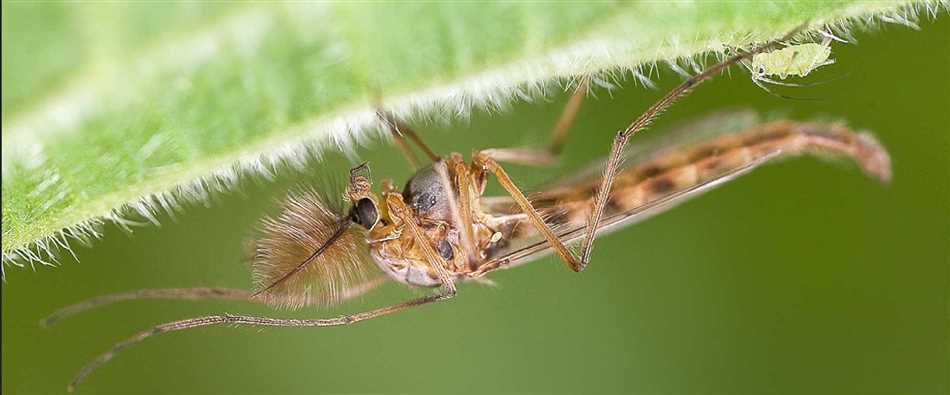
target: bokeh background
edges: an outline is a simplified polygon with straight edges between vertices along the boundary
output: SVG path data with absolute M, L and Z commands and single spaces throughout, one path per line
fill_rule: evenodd
M 498 287 L 464 283 L 456 300 L 348 327 L 311 329 L 258 329 L 215 327 L 161 336 L 126 351 L 91 377 L 78 391 L 91 393 L 484 392 L 821 393 L 937 393 L 950 391 L 950 96 L 950 19 L 943 14 L 938 21 L 922 20 L 921 32 L 894 25 L 858 35 L 859 45 L 834 45 L 838 64 L 818 71 L 809 81 L 832 81 L 821 86 L 781 90 L 784 94 L 821 99 L 814 101 L 780 99 L 757 89 L 742 71 L 715 79 L 665 114 L 656 129 L 721 108 L 750 108 L 765 112 L 780 111 L 796 119 L 831 116 L 848 120 L 854 127 L 873 130 L 892 153 L 895 175 L 891 186 L 876 185 L 852 166 L 804 158 L 765 167 L 667 213 L 599 240 L 589 270 L 575 275 L 552 257 L 492 276 Z M 286 174 L 274 181 L 245 182 L 238 191 L 216 196 L 209 206 L 189 206 L 177 219 L 161 218 L 163 226 L 138 228 L 132 235 L 108 225 L 101 240 L 76 250 L 80 263 L 64 255 L 60 267 L 8 271 L 2 290 L 2 388 L 4 393 L 58 393 L 81 366 L 116 341 L 158 322 L 217 312 L 268 314 L 289 317 L 329 316 L 395 302 L 417 293 L 393 284 L 338 308 L 279 311 L 232 302 L 146 301 L 117 304 L 69 319 L 50 329 L 40 329 L 36 322 L 54 309 L 98 294 L 148 287 L 223 286 L 250 287 L 249 273 L 242 263 L 242 243 L 261 215 L 273 211 L 274 201 L 293 185 L 344 171 L 352 162 L 332 154 L 305 175 Z M 439 152 L 543 143 L 567 96 L 562 94 L 547 100 L 518 104 L 503 113 L 476 113 L 470 120 L 414 125 Z M 512 167 L 515 180 L 532 186 L 575 169 L 607 152 L 613 134 L 661 94 L 628 82 L 610 94 L 602 90 L 581 109 L 563 164 L 543 171 Z M 373 165 L 374 175 L 403 182 L 411 174 L 393 147 L 377 143 L 358 152 Z M 671 88 L 680 78 L 666 71 L 657 80 L 660 90 Z

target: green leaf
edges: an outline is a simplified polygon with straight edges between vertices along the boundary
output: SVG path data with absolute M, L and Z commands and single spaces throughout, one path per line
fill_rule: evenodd
M 608 77 L 643 77 L 639 67 L 777 38 L 800 25 L 845 37 L 854 23 L 896 22 L 911 26 L 919 12 L 936 13 L 942 2 L 874 1 L 791 1 L 666 3 L 644 2 L 434 4 L 262 3 L 93 3 L 3 2 L 2 119 L 3 123 L 2 248 L 4 263 L 46 262 L 73 237 L 87 240 L 104 219 L 126 226 L 134 217 L 154 222 L 155 210 L 172 210 L 183 201 L 202 200 L 215 191 L 229 189 L 245 174 L 271 174 L 288 165 L 302 167 L 329 145 L 346 150 L 377 131 L 371 105 L 378 94 L 399 116 L 452 117 L 466 114 L 473 107 L 498 108 L 513 100 L 533 97 L 569 83 L 572 76 L 593 73 Z

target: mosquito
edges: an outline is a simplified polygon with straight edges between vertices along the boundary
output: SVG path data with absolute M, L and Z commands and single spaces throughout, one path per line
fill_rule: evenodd
M 87 309 L 124 300 L 159 298 L 178 299 L 229 299 L 293 307 L 334 304 L 369 291 L 386 281 L 434 289 L 432 293 L 387 306 L 331 318 L 293 319 L 227 314 L 210 315 L 159 324 L 121 341 L 82 368 L 68 386 L 70 392 L 94 370 L 113 359 L 119 351 L 159 334 L 212 325 L 319 327 L 347 325 L 454 298 L 457 282 L 486 280 L 491 272 L 521 265 L 553 252 L 572 270 L 579 273 L 589 265 L 595 236 L 647 218 L 775 159 L 806 154 L 819 154 L 853 159 L 869 176 L 886 183 L 892 175 L 888 153 L 870 134 L 854 132 L 842 124 L 784 120 L 760 121 L 746 112 L 721 115 L 687 126 L 660 143 L 641 145 L 625 154 L 626 143 L 664 110 L 697 85 L 737 63 L 774 48 L 790 39 L 791 35 L 732 56 L 691 77 L 666 94 L 616 136 L 606 161 L 592 169 L 540 189 L 529 196 L 515 183 L 501 163 L 544 166 L 556 159 L 589 86 L 589 79 L 580 80 L 553 130 L 552 141 L 547 149 L 514 148 L 477 150 L 467 162 L 459 152 L 441 156 L 428 147 L 415 131 L 382 108 L 376 114 L 416 172 L 400 191 L 391 180 L 383 180 L 375 192 L 366 162 L 350 170 L 348 184 L 341 198 L 309 189 L 289 194 L 278 216 L 261 220 L 261 236 L 255 240 L 251 265 L 256 289 L 202 288 L 148 289 L 101 296 L 58 310 L 41 322 L 45 326 Z M 488 179 L 494 178 L 506 192 L 503 196 L 483 196 Z M 723 119 L 731 120 L 732 127 L 715 127 Z M 424 155 L 424 161 L 415 156 L 413 147 Z

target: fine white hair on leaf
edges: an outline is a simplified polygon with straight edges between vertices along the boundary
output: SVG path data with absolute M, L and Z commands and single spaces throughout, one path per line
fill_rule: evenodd
M 663 50 L 646 57 L 642 64 L 633 64 L 621 58 L 635 52 L 634 44 L 626 43 L 627 47 L 612 42 L 588 41 L 578 45 L 554 50 L 535 59 L 502 66 L 452 82 L 408 94 L 385 97 L 385 107 L 397 117 L 412 122 L 447 122 L 468 118 L 473 110 L 496 112 L 504 110 L 516 100 L 529 101 L 544 97 L 555 89 L 573 86 L 579 75 L 589 76 L 591 84 L 610 91 L 628 78 L 646 87 L 655 85 L 649 77 L 659 62 L 669 63 L 676 73 L 699 69 L 709 55 L 721 60 L 731 51 L 724 43 L 745 43 L 750 46 L 758 38 L 750 32 L 740 32 L 708 41 L 698 55 L 685 56 L 684 37 L 672 37 L 666 40 Z M 216 163 L 208 175 L 161 190 L 145 193 L 136 201 L 86 218 L 32 243 L 4 251 L 0 272 L 5 279 L 5 266 L 54 265 L 59 251 L 69 251 L 73 240 L 86 244 L 101 236 L 99 229 L 106 221 L 128 231 L 147 223 L 158 223 L 162 213 L 172 216 L 186 204 L 199 203 L 210 205 L 212 195 L 233 190 L 245 179 L 268 179 L 285 169 L 302 169 L 319 157 L 322 150 L 332 147 L 355 159 L 355 149 L 388 135 L 379 128 L 372 110 L 363 108 L 334 114 L 330 117 L 310 120 L 279 136 L 247 148 L 237 159 Z M 830 20 L 816 20 L 789 45 L 825 39 L 855 43 L 851 32 L 857 29 L 873 29 L 887 23 L 916 28 L 919 15 L 935 17 L 941 9 L 947 11 L 949 2 L 942 0 L 918 2 L 899 7 L 864 14 L 861 7 L 843 13 L 841 18 Z M 4 150 L 2 169 L 5 179 L 12 166 L 39 168 L 43 162 L 43 150 L 38 138 L 5 130 L 5 140 L 13 134 L 27 136 L 15 156 Z M 253 47 L 260 32 L 268 26 L 267 21 L 250 14 L 228 22 L 227 36 L 244 32 L 239 27 L 249 21 L 256 29 L 238 50 Z M 193 44 L 194 62 L 200 62 L 216 52 L 204 44 L 212 38 L 202 36 Z M 63 108 L 83 109 L 91 102 L 85 93 L 79 91 Z M 158 57 L 172 59 L 170 49 L 162 48 Z M 84 111 L 71 111 L 68 120 L 80 119 Z M 152 145 L 165 144 L 159 140 Z

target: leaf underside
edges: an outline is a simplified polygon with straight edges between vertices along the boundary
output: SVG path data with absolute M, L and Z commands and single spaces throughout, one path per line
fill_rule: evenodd
M 876 1 L 763 1 L 759 2 L 631 3 L 348 4 L 174 3 L 3 3 L 2 70 L 2 249 L 4 263 L 49 262 L 71 237 L 86 239 L 95 235 L 96 225 L 107 219 L 126 225 L 132 217 L 153 222 L 157 210 L 171 210 L 183 200 L 200 200 L 215 191 L 229 189 L 242 174 L 268 174 L 288 165 L 302 166 L 328 145 L 345 149 L 377 132 L 371 105 L 377 95 L 399 116 L 440 118 L 464 115 L 473 108 L 498 108 L 513 100 L 541 95 L 545 89 L 563 87 L 579 75 L 595 73 L 605 77 L 641 77 L 640 66 L 688 59 L 779 37 L 806 22 L 810 31 L 823 31 L 847 38 L 848 29 L 882 21 L 911 25 L 919 13 L 935 14 L 946 2 Z

